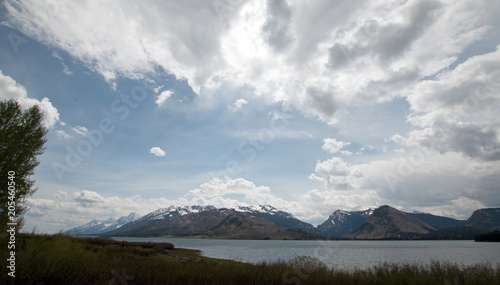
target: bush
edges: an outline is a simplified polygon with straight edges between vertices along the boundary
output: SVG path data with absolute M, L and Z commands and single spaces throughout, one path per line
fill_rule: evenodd
M 475 237 L 475 241 L 478 242 L 500 242 L 500 232 L 497 230 L 495 230 L 495 231 L 487 233 L 481 234 Z

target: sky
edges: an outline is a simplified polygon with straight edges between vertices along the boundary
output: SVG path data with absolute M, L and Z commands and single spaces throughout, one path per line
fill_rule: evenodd
M 34 176 L 38 190 L 29 200 L 24 230 L 53 233 L 98 219 L 116 218 L 134 212 L 142 215 L 172 205 L 213 205 L 223 207 L 243 205 L 271 205 L 315 225 L 323 222 L 335 209 L 360 210 L 383 205 L 465 219 L 477 208 L 500 207 L 500 2 L 495 0 L 353 1 L 218 0 L 160 1 L 105 0 L 65 1 L 5 0 L 0 7 L 0 99 L 15 98 L 25 108 L 38 104 L 44 113 L 44 124 L 48 129 L 46 149 Z

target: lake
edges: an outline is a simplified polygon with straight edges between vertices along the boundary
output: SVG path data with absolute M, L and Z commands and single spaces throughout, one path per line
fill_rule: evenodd
M 489 263 L 494 266 L 500 266 L 500 243 L 477 243 L 473 241 L 333 241 L 248 240 L 187 239 L 171 238 L 140 238 L 114 237 L 115 240 L 126 241 L 139 241 L 168 242 L 173 243 L 175 247 L 201 250 L 203 256 L 254 263 L 265 261 L 290 260 L 295 257 L 304 255 L 314 257 L 325 263 L 328 267 L 341 269 L 368 268 L 386 262 L 427 264 L 434 260 L 443 261 L 465 265 L 470 265 L 480 263 Z

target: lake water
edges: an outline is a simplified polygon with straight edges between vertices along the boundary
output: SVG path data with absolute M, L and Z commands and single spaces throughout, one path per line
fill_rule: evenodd
M 170 242 L 178 248 L 200 249 L 203 256 L 254 263 L 266 261 L 289 260 L 298 256 L 309 256 L 317 258 L 330 267 L 343 269 L 368 268 L 386 262 L 427 264 L 434 260 L 469 265 L 480 263 L 489 263 L 494 266 L 500 266 L 500 243 L 477 243 L 473 241 L 319 241 L 243 240 L 193 239 L 157 238 L 135 238 L 115 237 L 116 240 L 135 241 Z

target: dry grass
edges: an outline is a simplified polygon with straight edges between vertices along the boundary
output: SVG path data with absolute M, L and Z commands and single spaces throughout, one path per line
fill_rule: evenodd
M 500 284 L 500 268 L 493 268 L 489 265 L 482 264 L 471 266 L 461 266 L 454 264 L 434 262 L 429 265 L 395 264 L 385 263 L 366 270 L 355 270 L 351 271 L 330 269 L 317 259 L 305 256 L 286 261 L 270 263 L 249 264 L 226 260 L 214 259 L 199 256 L 197 251 L 174 248 L 172 244 L 125 242 L 101 239 L 77 238 L 63 235 L 47 236 L 19 234 L 17 240 L 16 269 L 16 279 L 7 276 L 7 268 L 1 268 L 0 284 Z M 7 252 L 3 249 L 1 258 L 5 261 Z

